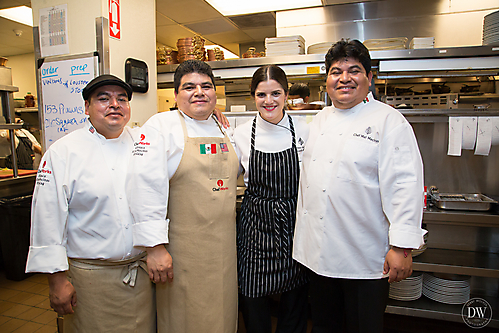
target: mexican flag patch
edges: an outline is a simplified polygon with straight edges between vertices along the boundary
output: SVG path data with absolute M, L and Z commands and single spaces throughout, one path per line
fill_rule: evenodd
M 200 154 L 216 154 L 216 144 L 200 144 Z

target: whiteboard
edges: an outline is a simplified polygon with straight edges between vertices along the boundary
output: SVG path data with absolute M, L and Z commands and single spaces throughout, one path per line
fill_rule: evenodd
M 77 129 L 82 127 L 87 120 L 82 92 L 83 88 L 96 76 L 98 57 L 91 54 L 86 56 L 78 57 L 73 56 L 69 59 L 59 60 L 53 60 L 45 58 L 43 64 L 39 67 L 39 72 L 41 92 L 41 106 L 43 126 L 44 150 L 48 149 L 53 142 L 67 134 Z

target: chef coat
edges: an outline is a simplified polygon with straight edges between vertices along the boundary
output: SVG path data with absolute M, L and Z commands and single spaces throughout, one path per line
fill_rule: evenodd
M 132 219 L 125 191 L 125 179 L 133 143 L 131 129 L 125 126 L 122 134 L 116 139 L 107 139 L 98 133 L 88 120 L 84 127 L 73 132 L 56 141 L 43 156 L 37 175 L 32 204 L 31 243 L 28 256 L 26 271 L 51 273 L 68 270 L 68 258 L 123 260 L 139 254 L 140 250 L 132 246 Z
M 416 139 L 409 123 L 398 111 L 375 100 L 370 92 L 365 100 L 352 108 L 343 110 L 332 107 L 325 108 L 314 117 L 310 129 L 310 135 L 303 157 L 293 254 L 295 259 L 319 275 L 337 278 L 371 279 L 383 277 L 383 265 L 390 245 L 405 248 L 417 248 L 423 243 L 421 227 L 423 204 L 423 166 Z
M 128 198 L 131 204 L 130 208 L 135 219 L 133 229 L 134 245 L 149 247 L 168 243 L 168 230 L 169 220 L 164 218 L 167 214 L 167 208 L 169 189 L 169 180 L 175 173 L 182 158 L 184 147 L 184 137 L 178 111 L 167 111 L 153 116 L 143 125 L 134 144 L 132 155 L 133 165 L 129 172 L 127 190 Z M 189 137 L 224 137 L 216 121 L 212 116 L 205 120 L 199 120 L 193 119 L 183 113 Z
M 289 120 L 286 112 L 284 116 L 278 124 L 273 124 L 261 118 L 260 114 L 257 115 L 257 130 L 255 136 L 255 149 L 266 153 L 270 153 L 282 151 L 291 148 L 292 144 L 292 138 L 289 126 Z M 236 151 L 240 161 L 241 172 L 248 171 L 249 160 L 251 148 L 251 136 L 252 120 L 236 127 L 234 131 L 234 140 L 236 147 Z M 295 130 L 296 144 L 299 160 L 301 163 L 305 144 L 309 135 L 309 128 L 307 123 L 299 118 L 293 118 Z M 249 172 L 244 172 L 244 183 L 248 187 Z

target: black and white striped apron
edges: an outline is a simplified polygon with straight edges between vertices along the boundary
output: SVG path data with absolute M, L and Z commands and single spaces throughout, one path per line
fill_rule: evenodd
M 241 209 L 241 214 L 237 229 L 238 261 L 238 274 L 240 291 L 243 295 L 251 297 L 260 297 L 289 291 L 306 283 L 307 277 L 304 267 L 292 259 L 292 245 L 296 216 L 296 208 L 299 179 L 299 163 L 292 117 L 288 115 L 292 137 L 292 147 L 284 151 L 273 153 L 265 153 L 255 149 L 256 117 L 253 121 L 251 140 L 251 148 L 249 162 L 249 178 Z

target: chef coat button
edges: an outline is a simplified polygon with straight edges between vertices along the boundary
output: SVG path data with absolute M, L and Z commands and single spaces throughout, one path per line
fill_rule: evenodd
M 315 157 L 313 160 L 314 161 L 316 161 Z
M 332 159 L 329 163 L 333 163 Z
M 320 216 L 321 221 L 323 218 L 323 216 Z
M 323 189 L 323 192 L 326 192 L 326 189 Z
M 129 224 L 126 224 L 125 227 L 125 229 L 128 229 L 129 228 Z
M 307 214 L 308 213 L 306 209 L 304 212 L 304 214 Z
M 307 185 L 307 188 L 311 187 L 309 186 L 311 185 Z
M 399 149 L 399 147 L 395 147 L 395 150 L 398 151 Z
M 116 169 L 114 168 L 110 169 L 113 171 Z
M 339 133 L 340 137 L 342 134 L 343 133 Z

